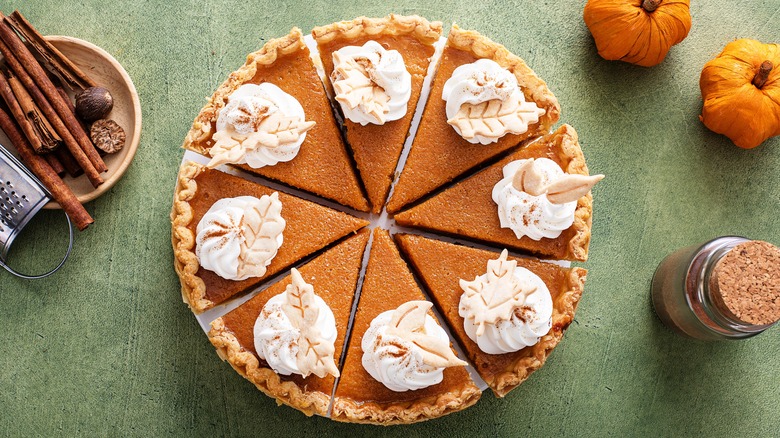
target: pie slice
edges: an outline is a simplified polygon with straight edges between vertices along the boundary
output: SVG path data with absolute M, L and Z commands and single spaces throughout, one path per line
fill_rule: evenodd
M 305 378 L 297 374 L 287 376 L 278 374 L 271 369 L 266 361 L 259 357 L 254 346 L 254 324 L 269 299 L 283 292 L 292 281 L 289 275 L 224 316 L 213 321 L 209 337 L 221 358 L 228 361 L 233 368 L 268 395 L 309 415 L 315 414 L 326 416 L 336 378 L 329 374 L 322 378 L 312 374 Z M 337 330 L 334 358 L 338 362 L 342 352 L 364 252 L 369 239 L 369 230 L 362 230 L 301 267 L 299 271 L 305 281 L 313 286 L 314 292 L 326 302 L 333 312 Z
M 492 198 L 492 189 L 502 178 L 504 165 L 512 161 L 530 158 L 548 158 L 556 162 L 566 173 L 588 175 L 588 169 L 574 128 L 565 124 L 556 131 L 526 146 L 493 165 L 460 182 L 416 206 L 395 215 L 396 222 L 401 225 L 470 238 L 557 259 L 586 261 L 591 234 L 592 198 L 590 192 L 578 199 L 573 224 L 555 239 L 543 238 L 537 241 L 525 236 L 519 240 L 510 228 L 501 228 L 496 205 Z
M 344 118 L 347 141 L 350 145 L 374 213 L 379 213 L 384 205 L 411 122 L 434 49 L 433 44 L 440 39 L 442 31 L 441 22 L 429 22 L 422 17 L 391 15 L 380 19 L 361 17 L 354 20 L 335 23 L 313 29 L 312 34 L 317 42 L 327 79 L 331 77 L 334 67 L 333 52 L 347 46 L 361 46 L 369 41 L 376 41 L 387 50 L 397 50 L 401 55 L 407 70 L 411 75 L 411 95 L 408 102 L 406 114 L 402 118 L 379 125 L 370 123 L 364 126 Z
M 269 82 L 295 98 L 302 105 L 306 120 L 315 122 L 314 126 L 308 131 L 298 153 L 292 160 L 258 168 L 253 168 L 246 164 L 237 165 L 242 169 L 335 201 L 360 211 L 369 211 L 369 205 L 364 196 L 326 94 L 299 29 L 295 28 L 287 36 L 270 40 L 258 51 L 249 55 L 245 64 L 229 76 L 201 110 L 183 144 L 185 148 L 210 157 L 209 151 L 215 143 L 213 137 L 219 112 L 226 104 L 230 95 L 244 84 L 258 84 Z
M 372 377 L 362 366 L 362 339 L 372 320 L 382 312 L 395 309 L 400 305 L 409 301 L 426 299 L 399 253 L 388 232 L 380 229 L 375 229 L 369 259 L 341 377 L 337 386 L 332 412 L 332 418 L 339 421 L 380 424 L 384 425 L 410 423 L 434 418 L 463 409 L 477 402 L 481 394 L 464 367 L 452 367 L 444 369 L 444 377 L 441 383 L 423 389 L 401 392 L 394 392 Z
M 405 206 L 464 173 L 479 166 L 500 154 L 515 147 L 523 140 L 547 133 L 559 118 L 560 109 L 556 98 L 541 79 L 518 57 L 510 53 L 507 49 L 474 31 L 467 31 L 453 25 L 448 37 L 437 72 L 433 79 L 431 93 L 424 110 L 421 121 L 403 170 L 387 206 L 388 212 L 395 213 Z M 486 145 L 469 143 L 449 125 L 446 110 L 446 103 L 442 98 L 444 86 L 457 67 L 475 62 L 479 59 L 489 59 L 513 73 L 527 102 L 533 102 L 545 111 L 537 123 L 530 125 L 524 134 L 507 134 L 494 143 Z
M 541 278 L 547 286 L 553 298 L 553 315 L 551 331 L 536 344 L 513 353 L 495 355 L 482 352 L 477 344 L 468 337 L 464 328 L 464 318 L 459 315 L 459 304 L 463 290 L 458 283 L 461 278 L 468 281 L 485 273 L 488 261 L 499 258 L 499 253 L 444 242 L 415 235 L 396 235 L 396 240 L 422 281 L 455 336 L 480 375 L 498 397 L 502 397 L 529 377 L 531 373 L 542 366 L 550 353 L 561 340 L 566 329 L 573 320 L 576 308 L 582 293 L 587 271 L 579 268 L 568 268 L 527 258 L 509 258 L 517 261 L 519 267 L 526 268 Z
M 283 243 L 262 277 L 252 277 L 239 281 L 227 280 L 201 266 L 195 252 L 196 229 L 201 219 L 214 203 L 221 199 L 242 196 L 253 196 L 257 198 L 277 192 L 271 188 L 188 161 L 182 167 L 179 173 L 171 218 L 175 269 L 180 278 L 183 298 L 196 313 L 200 313 L 254 287 L 264 280 L 343 237 L 368 225 L 366 221 L 294 196 L 279 192 L 277 197 L 282 204 L 282 216 L 286 222 L 283 234 Z

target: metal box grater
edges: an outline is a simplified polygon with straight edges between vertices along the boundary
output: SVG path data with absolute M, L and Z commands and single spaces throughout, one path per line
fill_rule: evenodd
M 42 278 L 54 273 L 63 265 L 70 253 L 73 241 L 73 233 L 71 221 L 66 215 L 69 232 L 69 242 L 67 251 L 65 256 L 58 266 L 51 271 L 41 275 L 29 275 L 18 273 L 6 265 L 6 258 L 14 240 L 40 209 L 52 199 L 51 195 L 41 182 L 4 147 L 0 144 L 0 266 L 17 276 L 24 278 Z

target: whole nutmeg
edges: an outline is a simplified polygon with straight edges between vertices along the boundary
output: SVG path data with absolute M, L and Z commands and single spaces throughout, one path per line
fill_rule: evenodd
M 86 122 L 91 122 L 105 117 L 113 109 L 113 98 L 109 91 L 102 87 L 89 87 L 75 95 L 75 108 L 77 116 Z
M 90 130 L 90 138 L 96 147 L 107 153 L 115 153 L 122 149 L 126 141 L 126 135 L 124 131 L 115 121 L 107 119 L 102 119 L 93 123 Z

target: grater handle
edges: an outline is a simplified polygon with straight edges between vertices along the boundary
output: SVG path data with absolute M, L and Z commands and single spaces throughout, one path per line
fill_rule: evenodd
M 55 268 L 43 274 L 33 275 L 29 275 L 18 272 L 5 264 L 4 260 L 0 259 L 0 266 L 15 276 L 25 279 L 41 279 L 50 276 L 56 272 L 64 265 L 70 254 L 73 246 L 74 236 L 72 223 L 69 217 L 65 215 L 68 226 L 69 240 L 68 246 L 64 257 Z

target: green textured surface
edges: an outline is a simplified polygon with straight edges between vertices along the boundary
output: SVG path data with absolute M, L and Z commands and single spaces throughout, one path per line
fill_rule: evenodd
M 658 67 L 646 69 L 600 59 L 580 15 L 585 1 L 437 1 L 371 2 L 366 0 L 289 2 L 254 1 L 237 4 L 213 0 L 156 2 L 1 0 L 0 11 L 20 9 L 43 33 L 70 35 L 91 41 L 113 54 L 133 77 L 143 105 L 144 129 L 139 153 L 125 177 L 107 194 L 87 206 L 97 223 L 77 236 L 74 253 L 63 270 L 47 280 L 26 283 L 0 271 L 0 435 L 229 435 L 282 436 L 363 434 L 421 436 L 639 435 L 776 436 L 780 435 L 780 328 L 745 342 L 702 343 L 678 338 L 660 324 L 651 309 L 647 289 L 656 264 L 674 249 L 725 234 L 739 234 L 780 244 L 780 139 L 775 138 L 754 151 L 739 150 L 726 139 L 707 131 L 697 119 L 701 104 L 698 82 L 701 66 L 733 38 L 778 39 L 780 0 L 693 2 L 693 31 Z M 308 418 L 265 397 L 219 359 L 187 307 L 182 304 L 171 260 L 169 212 L 175 175 L 183 152 L 178 147 L 206 96 L 262 42 L 298 26 L 303 29 L 361 15 L 380 16 L 390 12 L 416 14 L 481 31 L 524 58 L 549 85 L 562 104 L 562 119 L 578 129 L 591 170 L 608 176 L 594 191 L 595 211 L 588 282 L 575 322 L 545 367 L 503 401 L 487 394 L 470 410 L 419 425 L 386 429 L 338 424 L 322 418 Z M 46 211 L 12 253 L 18 267 L 31 268 L 46 260 L 52 234 L 61 234 L 58 215 Z

